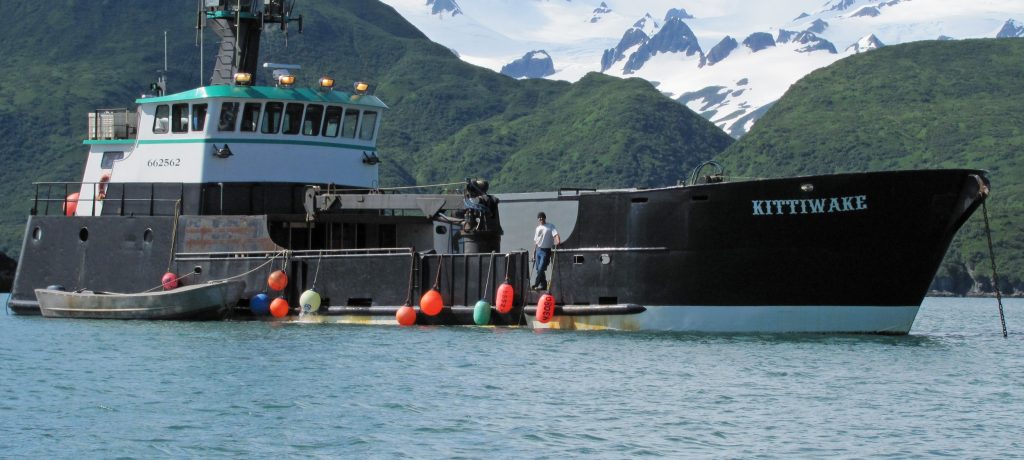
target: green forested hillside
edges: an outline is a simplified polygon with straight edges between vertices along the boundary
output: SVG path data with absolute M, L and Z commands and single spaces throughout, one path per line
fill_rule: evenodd
M 492 179 L 495 191 L 513 191 L 564 186 L 648 186 L 673 184 L 700 162 L 718 154 L 733 140 L 707 121 L 657 92 L 649 83 L 637 79 L 625 80 L 593 74 L 574 84 L 541 80 L 519 81 L 461 62 L 450 50 L 431 42 L 390 8 L 374 0 L 305 0 L 297 4 L 306 26 L 301 36 L 293 28 L 287 44 L 277 29 L 265 32 L 260 61 L 302 64 L 300 84 L 312 85 L 323 74 L 333 75 L 339 82 L 370 81 L 371 90 L 390 106 L 381 133 L 382 185 L 448 182 L 471 176 Z M 169 92 L 183 91 L 208 78 L 212 65 L 213 33 L 207 32 L 202 75 L 194 27 L 195 0 L 163 2 L 119 2 L 108 0 L 64 0 L 57 2 L 3 1 L 5 14 L 18 19 L 0 28 L 5 70 L 0 75 L 0 190 L 5 198 L 0 206 L 0 251 L 17 255 L 34 181 L 79 181 L 87 149 L 82 146 L 88 112 L 96 108 L 129 107 L 163 67 L 163 39 L 166 30 L 169 49 Z
M 287 43 L 276 29 L 265 33 L 261 61 L 301 64 L 300 84 L 312 85 L 320 75 L 330 74 L 340 82 L 363 80 L 390 106 L 381 134 L 382 186 L 450 182 L 470 176 L 490 178 L 496 191 L 512 191 L 580 187 L 651 186 L 673 184 L 699 162 L 717 156 L 735 176 L 762 177 L 887 169 L 969 167 L 990 170 L 994 190 L 989 205 L 1002 276 L 1019 292 L 1024 291 L 1024 224 L 1020 210 L 1024 193 L 1024 166 L 1020 162 L 1024 133 L 1024 39 L 924 42 L 889 47 L 844 59 L 801 80 L 757 123 L 752 132 L 731 146 L 731 138 L 694 113 L 658 93 L 648 82 L 592 74 L 573 84 L 540 80 L 519 81 L 462 62 L 445 47 L 432 43 L 389 7 L 374 0 L 304 0 L 298 4 L 307 26 L 301 36 L 292 31 Z M 213 34 L 206 34 L 203 72 L 194 29 L 194 1 L 120 2 L 109 0 L 64 0 L 55 2 L 3 1 L 9 20 L 0 30 L 4 69 L 0 77 L 0 251 L 17 256 L 34 181 L 77 181 L 84 165 L 86 114 L 96 108 L 130 107 L 163 65 L 164 31 L 168 41 L 170 91 L 183 91 L 207 79 L 212 66 Z M 943 288 L 963 292 L 976 281 L 988 282 L 987 255 L 979 212 L 958 235 L 940 275 Z
M 755 126 L 752 131 L 719 157 L 736 175 L 758 177 L 913 168 L 977 168 L 991 171 L 992 191 L 988 204 L 1003 287 L 1024 291 L 1024 161 L 1024 39 L 994 39 L 911 43 L 893 46 L 846 58 L 807 76 L 794 85 Z M 969 275 L 984 286 L 990 280 L 990 267 L 980 211 L 964 226 L 950 250 L 939 279 L 942 288 L 960 292 L 970 287 Z

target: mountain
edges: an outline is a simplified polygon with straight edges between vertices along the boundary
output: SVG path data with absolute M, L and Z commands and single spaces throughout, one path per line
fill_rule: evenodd
M 432 42 L 390 7 L 373 0 L 305 0 L 295 10 L 304 16 L 304 32 L 286 37 L 275 29 L 267 29 L 261 49 L 261 61 L 301 64 L 298 86 L 313 86 L 321 75 L 332 75 L 338 82 L 369 81 L 373 92 L 389 105 L 381 130 L 380 147 L 382 186 L 459 182 L 470 176 L 488 178 L 494 191 L 555 190 L 561 186 L 610 187 L 670 185 L 685 177 L 691 168 L 724 150 L 733 140 L 707 120 L 662 95 L 648 81 L 595 74 L 571 83 L 538 79 L 518 80 L 463 62 L 446 47 Z M 25 1 L 3 3 L 7 14 L 35 20 L 13 22 L 0 29 L 5 67 L 18 70 L 0 73 L 0 188 L 0 251 L 15 256 L 20 250 L 25 220 L 36 192 L 32 181 L 80 182 L 87 150 L 81 143 L 85 137 L 87 115 L 96 108 L 131 107 L 164 65 L 164 30 L 167 34 L 169 92 L 184 91 L 209 78 L 216 44 L 211 30 L 206 32 L 201 62 L 194 26 L 196 1 L 188 0 L 155 3 L 144 8 L 99 8 L 95 1 L 69 0 L 58 6 Z M 447 12 L 439 20 L 454 21 L 466 15 Z M 428 8 L 464 5 L 436 0 Z
M 460 7 L 458 5 L 454 0 L 427 0 L 425 4 L 431 8 L 431 14 L 442 16 L 452 16 L 452 17 L 463 14 Z
M 529 52 L 522 57 L 502 67 L 500 73 L 515 78 L 542 78 L 550 75 L 554 73 L 554 64 L 549 54 L 543 50 L 534 50 Z
M 1006 21 L 997 33 L 995 38 L 1011 38 L 1024 37 L 1024 24 L 1011 19 Z
M 872 34 L 862 38 L 852 45 L 851 45 L 845 50 L 848 52 L 858 53 L 865 52 L 883 47 L 885 44 L 874 35 Z
M 990 171 L 992 192 L 987 205 L 1003 291 L 1024 295 L 1024 215 L 1019 211 L 1024 192 L 1024 109 L 1024 94 L 1019 89 L 1024 80 L 1024 40 L 987 39 L 983 40 L 928 41 L 890 46 L 852 56 L 813 72 L 795 83 L 747 134 L 718 157 L 732 175 L 747 177 L 768 177 L 915 168 L 976 168 Z M 991 270 L 981 210 L 959 232 L 933 288 L 956 293 L 990 292 Z
M 988 0 L 831 0 L 767 0 L 756 2 L 741 0 L 693 0 L 682 5 L 676 0 L 535 0 L 512 2 L 505 0 L 459 0 L 464 14 L 454 17 L 433 14 L 422 0 L 385 0 L 433 40 L 455 50 L 465 61 L 497 70 L 530 50 L 545 49 L 555 63 L 555 71 L 548 79 L 575 81 L 592 70 L 622 77 L 640 77 L 652 82 L 662 91 L 705 116 L 734 137 L 741 137 L 787 88 L 806 74 L 851 55 L 877 48 L 878 42 L 890 45 L 926 40 L 1013 37 L 1024 35 L 1024 6 L 1018 1 Z M 693 36 L 693 44 L 645 45 L 673 19 L 681 21 Z M 684 41 L 683 29 L 674 23 L 664 42 Z M 738 50 L 727 37 L 740 43 L 749 38 L 748 46 Z M 874 35 L 876 44 L 859 44 L 862 39 Z M 695 94 L 711 95 L 707 100 L 682 96 Z M 748 81 L 743 88 L 733 84 L 740 80 Z

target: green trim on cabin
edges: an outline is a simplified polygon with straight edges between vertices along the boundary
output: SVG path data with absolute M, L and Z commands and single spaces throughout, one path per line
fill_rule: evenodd
M 171 103 L 175 102 L 194 101 L 206 99 L 251 99 L 292 101 L 312 103 L 339 104 L 389 109 L 378 97 L 370 95 L 355 95 L 340 91 L 323 92 L 310 88 L 286 88 L 262 86 L 246 86 L 216 85 L 197 88 L 174 94 L 157 97 L 139 98 L 134 102 L 142 104 Z
M 245 144 L 301 145 L 306 146 L 313 146 L 337 148 L 344 148 L 356 150 L 373 151 L 377 151 L 377 146 L 364 146 L 352 144 L 345 144 L 326 142 L 279 139 L 259 139 L 237 138 L 195 138 L 191 139 L 160 139 L 138 140 L 138 145 L 177 144 L 222 144 L 226 143 Z M 103 141 L 86 140 L 82 143 L 87 145 L 98 144 L 134 144 L 136 140 Z
M 137 141 L 134 139 L 124 139 L 108 140 L 92 139 L 88 139 L 83 141 L 83 145 L 91 145 L 114 144 L 133 144 Z
M 236 17 L 236 13 L 231 11 L 220 10 L 216 11 L 207 11 L 205 16 L 209 19 L 226 18 L 232 18 L 232 19 Z M 240 15 L 241 18 L 252 19 L 258 17 L 252 13 L 246 12 L 241 12 Z

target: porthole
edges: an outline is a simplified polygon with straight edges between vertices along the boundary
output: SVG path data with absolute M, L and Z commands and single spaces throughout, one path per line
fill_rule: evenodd
M 143 237 L 144 242 L 148 244 L 151 244 L 153 240 L 153 231 L 151 228 L 147 228 L 144 232 Z
M 38 226 L 33 229 L 32 234 L 32 239 L 36 241 L 40 240 L 42 235 L 42 231 L 40 227 L 39 228 Z
M 82 227 L 79 233 L 79 235 L 80 241 L 85 242 L 88 240 L 89 234 L 87 227 Z

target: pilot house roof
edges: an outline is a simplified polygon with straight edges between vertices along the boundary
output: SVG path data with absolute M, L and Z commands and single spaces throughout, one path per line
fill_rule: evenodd
M 355 95 L 340 91 L 329 91 L 325 92 L 310 88 L 286 88 L 263 86 L 239 86 L 218 85 L 198 88 L 165 96 L 140 98 L 135 101 L 140 104 L 165 103 L 217 98 L 263 99 L 304 102 L 308 103 L 313 102 L 343 104 L 387 109 L 388 107 L 377 97 L 370 95 Z

